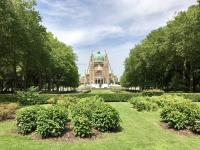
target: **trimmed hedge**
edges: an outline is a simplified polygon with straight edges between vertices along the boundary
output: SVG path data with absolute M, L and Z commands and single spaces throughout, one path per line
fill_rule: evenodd
M 186 99 L 189 99 L 193 101 L 194 102 L 200 102 L 200 93 L 167 93 L 167 94 L 180 96 Z
M 132 97 L 136 97 L 141 95 L 139 94 L 132 94 L 126 93 L 128 94 L 124 93 L 107 93 L 103 94 L 81 94 L 77 95 L 75 94 L 70 96 L 74 96 L 81 99 L 82 98 L 89 97 L 98 96 L 104 99 L 105 102 L 125 102 L 132 98 Z
M 142 96 L 151 96 L 149 97 L 154 96 L 160 96 L 164 94 L 164 91 L 163 91 L 159 89 L 153 89 L 149 90 L 146 90 L 142 91 Z
M 0 101 L 1 103 L 8 102 L 17 102 L 18 100 L 17 96 L 15 95 L 0 95 Z
M 129 100 L 133 97 L 136 97 L 141 96 L 141 93 L 122 93 L 118 92 L 120 93 L 108 93 L 102 94 L 104 93 L 96 94 L 85 93 L 77 94 L 41 94 L 39 95 L 43 102 L 47 103 L 47 99 L 48 100 L 52 98 L 56 99 L 61 96 L 65 96 L 76 97 L 82 99 L 80 98 L 90 97 L 98 95 L 99 96 L 105 100 L 105 102 L 125 102 Z M 183 97 L 183 98 L 192 100 L 194 102 L 200 102 L 200 93 L 176 93 L 178 94 L 172 93 L 166 93 L 163 95 L 175 95 Z M 0 95 L 0 102 L 18 102 L 18 99 L 16 95 Z

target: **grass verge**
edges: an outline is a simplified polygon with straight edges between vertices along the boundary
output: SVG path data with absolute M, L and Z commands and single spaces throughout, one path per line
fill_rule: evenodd
M 194 150 L 199 149 L 200 145 L 200 138 L 193 136 L 182 136 L 168 130 L 166 130 L 160 127 L 160 118 L 158 112 L 138 112 L 132 108 L 131 104 L 124 102 L 113 102 L 109 103 L 118 110 L 122 119 L 122 131 L 117 133 L 107 133 L 102 137 L 94 141 L 80 142 L 73 143 L 61 142 L 55 142 L 44 140 L 35 140 L 31 138 L 32 135 L 27 136 L 23 136 L 15 134 L 10 133 L 10 130 L 15 128 L 15 121 L 7 122 L 9 121 L 0 122 L 0 138 L 1 136 L 0 145 L 0 150 L 20 150 L 24 149 L 33 150 L 39 150 L 37 149 L 47 150 L 51 149 L 56 150 L 66 150 L 64 149 L 73 150 L 134 150 L 187 150 Z

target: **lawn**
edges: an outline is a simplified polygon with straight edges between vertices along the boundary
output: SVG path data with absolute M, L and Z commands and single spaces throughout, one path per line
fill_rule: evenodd
M 93 94 L 105 94 L 116 93 L 114 92 L 113 92 L 109 89 L 92 89 L 90 93 Z
M 15 128 L 15 122 L 13 121 L 0 122 L 0 138 L 1 136 L 0 145 L 0 150 L 21 150 L 25 149 L 32 150 L 39 150 L 37 149 L 46 150 L 50 149 L 55 150 L 66 150 L 64 149 L 73 150 L 134 150 L 191 150 L 195 150 L 199 149 L 200 145 L 200 137 L 190 136 L 185 136 L 179 135 L 171 131 L 166 130 L 160 127 L 160 120 L 158 112 L 138 112 L 133 109 L 132 108 L 131 104 L 124 102 L 119 102 L 117 103 L 109 103 L 118 110 L 122 119 L 122 131 L 117 133 L 106 133 L 100 138 L 94 141 L 81 142 L 71 143 L 61 142 L 57 142 L 41 140 L 35 140 L 31 138 L 31 135 L 27 136 L 22 136 L 15 134 L 11 134 L 10 130 Z

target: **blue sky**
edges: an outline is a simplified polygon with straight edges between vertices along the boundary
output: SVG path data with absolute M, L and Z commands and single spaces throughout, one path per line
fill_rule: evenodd
M 83 74 L 88 67 L 89 58 L 92 51 L 95 55 L 99 51 L 103 54 L 107 52 L 111 67 L 115 74 L 119 79 L 125 69 L 123 65 L 126 57 L 128 57 L 130 49 L 131 49 L 143 39 L 144 39 L 149 32 L 162 26 L 165 26 L 167 21 L 172 20 L 175 13 L 183 10 L 187 10 L 188 7 L 197 3 L 197 0 L 37 0 L 37 4 L 36 8 L 42 16 L 42 24 L 61 41 L 68 45 L 72 46 L 74 51 L 78 56 L 77 64 L 79 68 L 79 73 Z

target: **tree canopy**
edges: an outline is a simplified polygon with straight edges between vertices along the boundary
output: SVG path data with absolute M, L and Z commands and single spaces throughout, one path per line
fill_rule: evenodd
M 126 59 L 124 64 L 125 68 L 123 75 L 121 77 L 121 82 L 122 86 L 127 87 L 134 87 L 138 86 L 143 89 L 154 88 L 160 88 L 165 90 L 172 89 L 175 91 L 180 90 L 193 92 L 199 90 L 200 90 L 200 37 L 200 4 L 198 0 L 198 4 L 190 6 L 187 11 L 182 11 L 176 14 L 173 20 L 167 22 L 167 25 L 159 28 L 150 32 L 140 43 L 130 50 L 129 57 Z
M 21 89 L 27 90 L 26 89 L 31 86 L 39 86 L 40 91 L 47 84 L 49 92 L 55 84 L 58 91 L 60 86 L 77 87 L 79 82 L 78 76 L 78 69 L 76 63 L 77 59 L 77 55 L 73 52 L 73 48 L 64 44 L 64 43 L 59 41 L 52 33 L 46 31 L 46 28 L 40 23 L 42 18 L 39 13 L 34 7 L 36 4 L 36 0 L 1 0 L 0 3 L 0 68 L 0 91 L 2 91 L 11 88 L 15 91 Z

